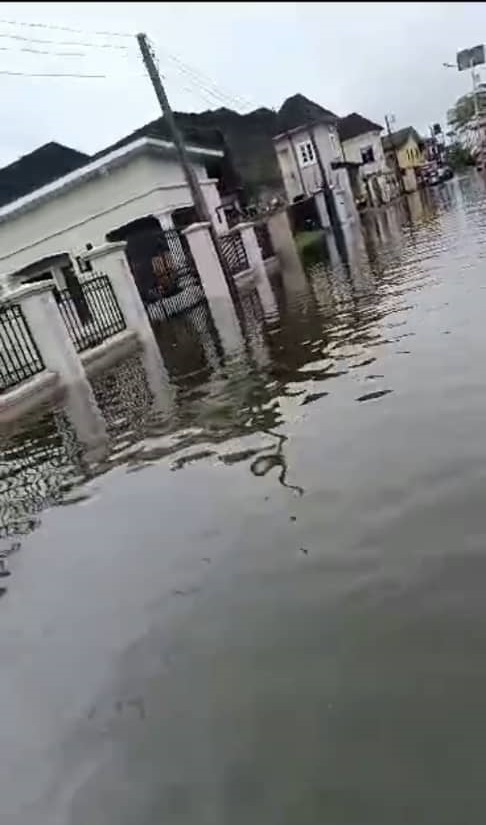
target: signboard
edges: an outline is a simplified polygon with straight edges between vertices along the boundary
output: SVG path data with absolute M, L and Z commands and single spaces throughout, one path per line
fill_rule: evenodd
M 456 57 L 458 70 L 461 71 L 468 69 L 476 65 L 485 64 L 485 49 L 483 43 L 474 47 L 462 50 L 458 52 Z

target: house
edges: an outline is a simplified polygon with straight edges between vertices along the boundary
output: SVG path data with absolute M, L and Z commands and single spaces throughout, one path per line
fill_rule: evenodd
M 359 165 L 359 176 L 361 184 L 362 195 L 368 203 L 374 206 L 389 202 L 397 190 L 397 184 L 394 172 L 390 171 L 385 156 L 381 139 L 382 126 L 369 120 L 358 113 L 354 112 L 338 120 L 338 131 L 345 159 L 350 162 Z
M 425 161 L 424 152 L 424 145 L 420 136 L 413 127 L 405 127 L 382 138 L 383 148 L 388 165 L 390 169 L 399 169 L 401 174 L 405 191 L 410 192 L 416 190 L 420 181 L 420 170 Z
M 116 148 L 110 148 L 72 171 L 0 207 L 0 277 L 21 271 L 29 280 L 52 273 L 61 288 L 65 286 L 65 275 L 69 270 L 69 263 L 90 244 L 97 245 L 113 239 L 126 239 L 142 231 L 186 225 L 195 219 L 192 199 L 173 142 L 147 137 L 139 137 Z M 223 150 L 188 144 L 187 149 L 202 188 L 213 224 L 218 231 L 224 231 L 227 227 L 216 180 L 207 175 L 206 163 L 223 157 Z M 19 282 L 14 274 L 10 281 Z
M 353 193 L 347 167 L 338 134 L 338 119 L 335 114 L 300 94 L 296 94 L 285 101 L 277 114 L 277 133 L 273 140 L 287 199 L 291 203 L 313 196 L 317 193 L 328 190 L 333 193 L 341 224 L 354 218 L 356 212 Z M 323 225 L 327 219 L 323 215 Z

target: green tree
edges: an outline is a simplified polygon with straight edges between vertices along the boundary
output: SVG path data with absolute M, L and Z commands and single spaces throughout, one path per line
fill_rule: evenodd
M 460 97 L 456 102 L 450 111 L 448 117 L 449 122 L 456 128 L 463 126 L 474 116 L 474 100 L 471 92 Z
M 447 148 L 447 162 L 451 168 L 458 170 L 474 164 L 474 160 L 470 152 L 459 144 L 456 143 Z

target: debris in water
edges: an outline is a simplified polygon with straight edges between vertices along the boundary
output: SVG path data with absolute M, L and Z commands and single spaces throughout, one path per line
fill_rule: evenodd
M 362 402 L 379 398 L 384 396 L 394 391 L 390 389 L 385 390 L 377 391 L 365 394 L 361 396 L 356 399 L 358 402 Z

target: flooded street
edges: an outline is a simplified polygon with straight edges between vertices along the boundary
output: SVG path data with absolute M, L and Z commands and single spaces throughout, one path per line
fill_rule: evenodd
M 92 381 L 109 436 L 85 447 L 64 408 L 46 409 L 0 433 L 0 545 L 10 551 L 7 591 L 0 600 L 0 821 L 6 825 L 426 825 L 481 822 L 486 808 L 482 766 L 486 686 L 486 441 L 483 434 L 486 406 L 486 189 L 473 175 L 431 190 L 365 219 L 362 234 L 349 237 L 347 266 L 329 262 L 314 249 L 303 272 L 283 273 L 276 284 L 277 310 L 265 313 L 250 287 L 242 290 L 243 334 L 229 352 L 219 341 L 204 307 L 156 329 L 171 382 L 156 395 L 137 352 Z

